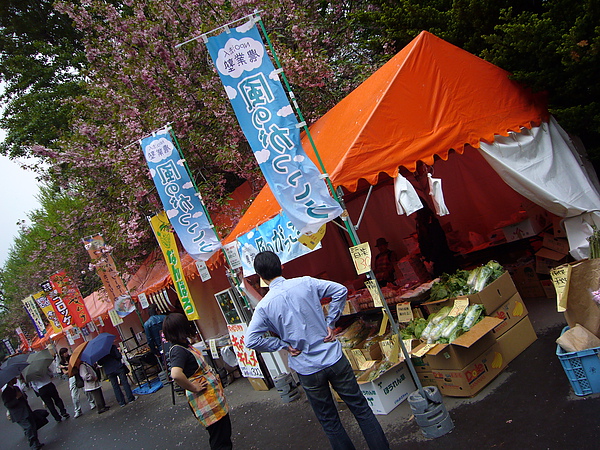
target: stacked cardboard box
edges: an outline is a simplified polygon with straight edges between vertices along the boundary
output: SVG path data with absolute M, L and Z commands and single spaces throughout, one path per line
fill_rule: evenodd
M 422 384 L 430 383 L 432 378 L 442 393 L 447 396 L 468 397 L 475 395 L 488 384 L 519 354 L 535 341 L 537 337 L 527 316 L 528 312 L 517 289 L 509 275 L 507 272 L 479 293 L 469 296 L 469 304 L 483 304 L 489 314 L 467 332 L 449 344 L 438 344 L 430 348 L 424 343 L 412 352 L 418 355 L 425 351 L 421 358 L 422 364 L 414 364 Z M 418 362 L 418 359 L 413 358 L 413 362 Z

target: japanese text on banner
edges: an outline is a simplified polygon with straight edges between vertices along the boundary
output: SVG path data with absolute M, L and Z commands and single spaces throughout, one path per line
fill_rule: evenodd
M 181 159 L 169 133 L 165 131 L 141 140 L 141 145 L 153 180 L 155 184 L 168 218 L 186 251 L 196 260 L 207 261 L 221 246 L 220 241 L 209 221 L 194 185 L 185 166 L 185 161 Z
M 53 288 L 57 293 L 65 304 L 73 320 L 73 325 L 81 328 L 91 321 L 91 318 L 84 303 L 83 298 L 76 284 L 69 278 L 63 270 L 54 274 L 49 277 L 49 280 Z
M 299 240 L 300 233 L 283 212 L 272 219 L 260 225 L 253 230 L 237 238 L 238 244 L 238 248 L 241 254 L 241 259 L 244 277 L 253 275 L 255 273 L 253 265 L 254 258 L 260 251 L 272 251 L 278 255 L 282 263 L 285 263 L 299 257 L 310 253 L 312 250 L 302 244 Z M 318 244 L 314 250 L 320 249 L 322 245 Z
M 251 22 L 208 39 L 207 46 L 243 132 L 276 199 L 296 228 L 302 233 L 318 231 L 321 225 L 332 220 L 341 214 L 342 209 L 330 195 L 326 185 L 314 163 L 308 158 L 301 145 L 299 124 L 274 67 L 265 50 L 261 37 L 255 24 Z
M 183 271 L 176 243 L 169 221 L 164 211 L 150 218 L 150 223 L 166 261 L 176 291 L 185 314 L 189 320 L 199 319 L 199 315 L 188 288 Z

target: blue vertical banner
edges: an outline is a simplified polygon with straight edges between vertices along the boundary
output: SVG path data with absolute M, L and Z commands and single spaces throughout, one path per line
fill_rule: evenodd
M 276 199 L 288 218 L 301 233 L 314 233 L 324 224 L 339 216 L 342 210 L 338 203 L 331 197 L 318 169 L 305 153 L 300 141 L 300 125 L 290 104 L 276 70 L 268 56 L 253 18 L 249 23 L 233 29 L 229 29 L 219 35 L 208 38 L 207 46 L 243 132 Z
M 220 240 L 211 225 L 200 198 L 185 166 L 185 161 L 181 158 L 168 130 L 163 130 L 141 140 L 141 146 L 153 180 L 155 184 L 168 218 L 186 251 L 196 260 L 207 261 L 221 246 Z
M 262 251 L 272 251 L 278 255 L 282 263 L 285 263 L 316 250 L 321 248 L 320 244 L 311 249 L 302 244 L 299 240 L 301 234 L 294 226 L 284 212 L 282 212 L 273 218 L 247 233 L 237 238 L 238 246 L 238 250 L 241 258 L 244 278 L 255 274 L 253 264 L 255 255 Z

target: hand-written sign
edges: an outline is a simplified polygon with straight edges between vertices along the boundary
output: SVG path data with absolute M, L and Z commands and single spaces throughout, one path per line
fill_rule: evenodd
M 414 317 L 410 302 L 406 302 L 402 303 L 398 303 L 396 307 L 397 313 L 398 323 L 407 323 L 411 321 Z
M 371 269 L 371 251 L 368 243 L 363 243 L 349 248 L 356 270 L 358 275 L 360 275 L 369 272 Z
M 469 304 L 469 300 L 468 297 L 459 297 L 455 299 L 453 307 L 449 314 L 449 316 L 454 317 L 456 317 L 463 313 Z
M 374 280 L 366 280 L 365 285 L 368 289 L 374 301 L 374 306 L 377 307 L 383 307 L 382 299 L 380 295 L 380 291 L 376 281 Z
M 571 274 L 572 266 L 570 265 L 565 265 L 554 268 L 550 272 L 551 278 L 557 294 L 557 312 L 563 312 L 567 309 L 568 286 L 568 282 Z

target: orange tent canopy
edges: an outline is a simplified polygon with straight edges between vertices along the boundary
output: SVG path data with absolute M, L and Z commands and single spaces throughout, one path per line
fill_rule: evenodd
M 462 154 L 466 144 L 479 148 L 479 141 L 493 142 L 495 135 L 508 135 L 509 131 L 519 132 L 522 127 L 536 126 L 549 117 L 544 97 L 534 94 L 509 78 L 509 73 L 427 32 L 423 31 L 407 46 L 310 127 L 310 132 L 326 170 L 335 187 L 342 186 L 353 192 L 362 178 L 372 185 L 377 184 L 381 172 L 396 178 L 400 165 L 413 172 L 419 160 L 432 165 L 436 156 L 446 160 L 451 149 Z M 278 214 L 281 209 L 266 185 L 231 234 L 223 241 L 227 243 Z M 313 161 L 318 162 L 308 140 L 304 135 L 302 142 L 304 150 Z

